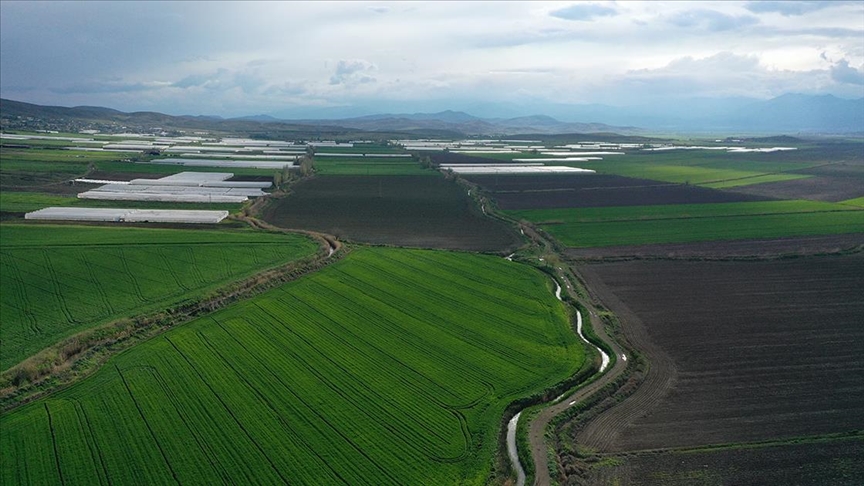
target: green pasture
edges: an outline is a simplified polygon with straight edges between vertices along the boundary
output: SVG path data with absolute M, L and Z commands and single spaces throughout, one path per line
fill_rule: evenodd
M 804 200 L 774 201 L 663 205 L 602 207 L 509 210 L 503 211 L 517 219 L 523 219 L 540 224 L 561 224 L 593 222 L 648 220 L 694 218 L 709 218 L 752 215 L 816 212 L 847 211 L 857 209 L 846 204 Z
M 3 139 L 1 140 L 0 145 L 26 145 L 32 148 L 52 148 L 75 147 L 101 148 L 105 144 L 101 141 L 80 139 L 76 141 L 58 140 L 34 139 L 23 140 Z
M 97 207 L 115 208 L 119 206 L 132 209 L 158 209 L 227 210 L 231 212 L 238 210 L 241 204 L 215 203 L 187 203 L 144 201 L 115 201 L 84 199 L 80 199 L 73 195 L 59 195 L 34 192 L 2 191 L 0 195 L 0 212 L 10 212 L 15 213 L 28 212 L 52 206 L 69 207 Z
M 711 164 L 695 162 L 691 164 L 673 164 L 661 157 L 654 159 L 626 156 L 612 156 L 601 161 L 575 162 L 562 164 L 595 170 L 599 173 L 677 183 L 686 183 L 711 187 L 729 187 L 769 181 L 756 179 L 757 176 L 772 176 L 770 181 L 790 180 L 803 178 L 800 174 L 774 173 L 775 167 L 761 167 L 759 162 L 743 163 L 717 163 Z M 800 168 L 801 164 L 794 164 L 794 167 L 786 170 L 794 170 Z
M 34 188 L 46 185 L 58 184 L 71 179 L 84 176 L 96 164 L 120 159 L 123 154 L 103 152 L 86 152 L 46 149 L 17 149 L 1 148 L 0 153 L 0 185 L 3 189 L 16 188 Z
M 571 247 L 594 247 L 659 243 L 680 243 L 704 241 L 839 234 L 864 232 L 864 212 L 846 204 L 805 201 L 767 201 L 769 202 L 650 206 L 505 211 L 513 217 L 534 222 L 565 245 Z
M 0 304 L 4 312 L 0 335 L 2 350 L 0 369 L 6 369 L 65 337 L 109 321 L 168 306 L 256 272 L 314 252 L 317 245 L 304 237 L 239 230 L 182 230 L 147 228 L 124 228 L 63 225 L 3 224 L 0 229 Z
M 324 270 L 175 329 L 114 357 L 97 374 L 63 391 L 2 416 L 3 484 L 191 484 L 486 484 L 489 479 L 505 406 L 514 399 L 532 394 L 571 375 L 586 364 L 583 349 L 570 328 L 563 306 L 553 297 L 547 277 L 533 269 L 500 258 L 433 251 L 362 248 Z
M 399 175 L 436 175 L 435 171 L 422 168 L 417 161 L 407 158 L 389 158 L 359 157 L 355 158 L 341 157 L 323 157 L 315 156 L 314 166 L 317 173 L 323 175 L 374 175 L 378 176 Z
M 36 163 L 49 162 L 66 162 L 84 164 L 97 161 L 117 160 L 126 159 L 138 154 L 114 152 L 81 151 L 44 148 L 19 149 L 14 148 L 2 148 L 0 151 L 0 166 L 5 165 L 6 162 L 32 162 Z
M 843 201 L 839 204 L 849 205 L 864 208 L 864 197 L 860 197 L 860 198 L 851 199 L 849 200 Z
M 604 160 L 581 162 L 546 162 L 547 165 L 564 165 L 595 170 L 599 173 L 677 183 L 687 183 L 715 188 L 724 188 L 763 183 L 807 178 L 811 176 L 790 172 L 823 165 L 826 161 L 815 148 L 812 152 L 788 152 L 729 154 L 724 151 L 692 150 L 649 152 L 626 150 L 624 155 L 601 156 Z M 530 153 L 515 153 L 511 154 L 477 154 L 476 156 L 504 162 L 517 158 L 557 158 L 552 156 Z M 575 152 L 568 157 L 579 157 L 579 153 Z

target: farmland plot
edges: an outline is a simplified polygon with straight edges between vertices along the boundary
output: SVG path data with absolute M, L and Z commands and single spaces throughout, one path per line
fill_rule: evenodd
M 322 176 L 296 184 L 289 196 L 272 202 L 264 211 L 263 219 L 280 227 L 309 229 L 333 234 L 343 238 L 379 244 L 489 251 L 501 251 L 519 244 L 518 235 L 504 224 L 484 217 L 467 196 L 463 188 L 439 175 L 427 176 Z
M 435 175 L 434 171 L 423 169 L 417 162 L 410 158 L 384 158 L 371 156 L 361 157 L 322 157 L 316 155 L 314 165 L 317 173 L 323 175 L 374 175 L 378 176 L 387 175 Z
M 814 176 L 803 179 L 780 182 L 769 182 L 733 189 L 738 193 L 771 197 L 796 198 L 836 202 L 848 199 L 864 196 L 864 160 L 858 162 L 800 171 L 804 174 L 819 174 Z
M 594 169 L 601 173 L 677 183 L 723 187 L 742 186 L 765 181 L 766 176 L 776 181 L 800 179 L 808 176 L 797 171 L 825 163 L 824 157 L 819 149 L 811 149 L 788 152 L 731 154 L 720 151 L 703 150 L 652 152 L 630 152 L 624 157 L 607 158 L 601 161 L 581 163 L 583 167 Z
M 713 189 L 682 184 L 659 183 L 655 181 L 603 174 L 567 175 L 541 175 L 502 176 L 480 175 L 468 175 L 467 179 L 480 185 L 494 197 L 500 209 L 539 209 L 652 205 L 718 203 L 768 200 L 765 196 L 735 194 Z
M 612 484 L 654 486 L 690 486 L 694 484 L 733 484 L 739 486 L 760 486 L 768 484 L 858 486 L 864 474 L 864 464 L 859 460 L 864 454 L 864 438 L 859 435 L 831 440 L 803 440 L 799 442 L 780 444 L 762 444 L 754 446 L 707 449 L 637 453 L 629 455 L 625 461 L 615 466 L 616 461 L 612 461 L 591 471 L 588 482 L 592 484 Z
M 621 466 L 619 473 L 626 476 L 631 469 L 643 471 L 634 484 L 652 484 L 650 473 L 673 474 L 672 464 L 686 468 L 698 461 L 702 474 L 741 479 L 742 484 L 755 483 L 741 475 L 747 471 L 769 470 L 775 463 L 779 471 L 784 454 L 821 458 L 826 450 L 836 450 L 838 460 L 854 457 L 861 440 L 834 445 L 834 441 L 864 428 L 864 333 L 860 318 L 864 313 L 864 254 L 756 262 L 682 262 L 656 261 L 609 263 L 579 267 L 589 286 L 622 319 L 625 332 L 640 349 L 658 349 L 647 357 L 653 363 L 671 363 L 671 367 L 651 366 L 644 385 L 635 394 L 588 424 L 574 439 L 577 443 L 600 451 Z M 693 456 L 630 459 L 615 454 L 661 449 L 686 450 L 711 445 L 724 445 L 715 451 L 694 451 L 704 459 L 686 459 Z M 728 468 L 728 456 L 747 466 L 735 472 Z M 805 451 L 796 452 L 781 443 L 795 439 Z M 778 448 L 747 445 L 769 440 L 777 442 Z M 658 389 L 667 390 L 658 397 L 651 395 Z M 842 478 L 842 469 L 831 474 Z
M 778 237 L 864 233 L 864 212 L 852 205 L 826 203 L 811 201 L 766 201 L 766 202 L 590 208 L 506 211 L 513 216 L 535 222 L 567 246 L 577 248 L 630 245 L 660 244 Z
M 552 296 L 547 277 L 533 269 L 493 257 L 416 250 L 364 249 L 321 271 L 175 329 L 113 358 L 94 376 L 66 390 L 1 416 L 2 483 L 135 483 L 228 484 L 251 483 L 330 484 L 485 484 L 488 480 L 504 408 L 510 401 L 548 387 L 587 365 L 583 349 L 570 328 L 563 306 Z
M 0 233 L 0 281 L 3 315 L 0 336 L 2 343 L 1 369 L 6 369 L 62 338 L 108 321 L 163 307 L 250 274 L 314 252 L 317 245 L 303 237 L 240 231 L 183 230 L 4 224 Z

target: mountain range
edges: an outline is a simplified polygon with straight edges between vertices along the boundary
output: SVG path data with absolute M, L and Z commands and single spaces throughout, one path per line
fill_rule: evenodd
M 676 102 L 653 101 L 637 106 L 618 107 L 598 104 L 574 105 L 539 103 L 528 108 L 505 104 L 473 104 L 472 109 L 487 116 L 478 116 L 461 111 L 448 110 L 431 113 L 383 113 L 341 118 L 297 117 L 295 112 L 263 114 L 226 119 L 218 116 L 175 116 L 152 112 L 126 113 L 108 108 L 82 106 L 73 108 L 37 105 L 11 100 L 0 100 L 0 118 L 7 129 L 12 121 L 31 117 L 50 121 L 71 120 L 121 124 L 129 126 L 230 131 L 249 133 L 265 132 L 340 133 L 353 131 L 426 136 L 477 136 L 544 135 L 568 133 L 616 133 L 624 135 L 708 133 L 715 134 L 864 134 L 864 98 L 848 100 L 826 95 L 787 94 L 768 100 L 757 100 L 745 98 L 698 98 Z M 532 108 L 544 114 L 518 115 Z M 518 116 L 489 116 L 496 114 L 514 114 Z M 331 117 L 339 112 L 329 111 Z

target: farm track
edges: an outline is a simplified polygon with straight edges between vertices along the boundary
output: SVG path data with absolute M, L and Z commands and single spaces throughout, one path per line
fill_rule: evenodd
M 608 336 L 603 327 L 595 309 L 589 304 L 584 304 L 589 312 L 591 325 L 596 336 L 611 347 L 617 358 L 612 366 L 598 379 L 568 396 L 563 398 L 557 403 L 543 409 L 530 423 L 528 435 L 532 458 L 535 468 L 535 486 L 547 486 L 551 484 L 551 478 L 549 474 L 547 447 L 545 439 L 545 430 L 553 418 L 577 403 L 586 399 L 617 378 L 627 367 L 627 361 L 620 358 L 625 354 L 618 344 Z M 571 297 L 576 298 L 570 285 L 566 285 L 567 291 Z

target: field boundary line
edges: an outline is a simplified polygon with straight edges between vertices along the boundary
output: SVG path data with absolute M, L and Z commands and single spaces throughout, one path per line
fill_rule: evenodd
M 836 442 L 864 440 L 864 431 L 860 430 L 804 436 L 780 439 L 772 439 L 748 442 L 726 443 L 693 446 L 643 449 L 635 449 L 623 451 L 599 452 L 596 455 L 607 457 L 669 453 L 685 454 L 729 450 L 740 450 L 790 446 L 803 444 Z
M 315 254 L 261 271 L 242 280 L 231 282 L 195 299 L 184 301 L 166 309 L 156 310 L 131 318 L 122 318 L 68 337 L 30 357 L 0 374 L 0 409 L 8 411 L 26 403 L 64 388 L 96 371 L 112 356 L 136 344 L 147 340 L 168 330 L 236 302 L 255 295 L 318 270 L 340 259 L 350 252 L 350 248 L 318 234 L 303 232 L 306 236 L 311 236 L 319 242 L 319 250 Z M 284 233 L 297 233 L 289 230 L 279 230 Z

